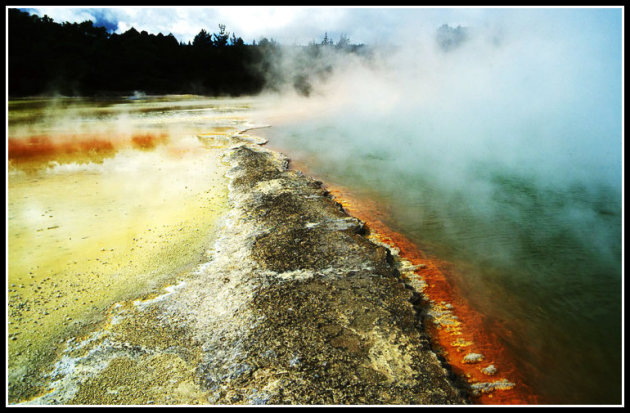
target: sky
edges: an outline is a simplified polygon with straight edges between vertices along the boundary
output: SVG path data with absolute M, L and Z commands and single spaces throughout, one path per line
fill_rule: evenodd
M 307 44 L 312 41 L 320 42 L 326 32 L 334 42 L 343 34 L 356 44 L 371 44 L 396 43 L 396 39 L 404 36 L 410 31 L 432 31 L 443 24 L 469 26 L 487 25 L 497 13 L 510 13 L 513 9 L 442 7 L 343 7 L 266 6 L 178 7 L 77 7 L 65 6 L 25 7 L 20 8 L 41 16 L 47 15 L 58 23 L 91 20 L 97 25 L 106 27 L 110 32 L 122 33 L 133 27 L 139 31 L 145 30 L 150 33 L 172 34 L 181 42 L 192 41 L 202 28 L 211 33 L 218 32 L 218 24 L 225 24 L 227 30 L 248 43 L 263 37 L 271 38 L 283 44 Z

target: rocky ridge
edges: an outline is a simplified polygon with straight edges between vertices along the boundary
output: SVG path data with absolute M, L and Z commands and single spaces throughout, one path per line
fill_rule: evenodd
M 296 405 L 467 404 L 466 396 L 431 349 L 420 319 L 422 296 L 399 275 L 409 269 L 386 247 L 367 240 L 368 230 L 361 221 L 348 215 L 317 181 L 288 169 L 288 158 L 243 139 L 234 137 L 234 145 L 226 154 L 225 161 L 229 163 L 231 209 L 213 248 L 207 252 L 208 259 L 190 277 L 161 296 L 113 308 L 109 326 L 77 344 L 71 344 L 51 375 L 54 389 L 33 404 L 242 404 Z M 151 377 L 138 386 L 138 373 Z

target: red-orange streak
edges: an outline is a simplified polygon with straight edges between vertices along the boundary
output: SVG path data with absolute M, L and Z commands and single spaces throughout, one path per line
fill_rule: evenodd
M 8 155 L 10 160 L 27 160 L 42 157 L 53 157 L 57 155 L 96 152 L 109 152 L 114 151 L 121 147 L 130 145 L 136 148 L 151 149 L 158 145 L 167 141 L 168 135 L 147 133 L 141 134 L 132 134 L 128 136 L 113 136 L 109 134 L 87 133 L 85 134 L 57 134 L 35 135 L 25 137 L 8 139 Z
M 523 404 L 538 404 L 538 398 L 528 386 L 524 383 L 509 356 L 497 343 L 496 336 L 488 332 L 479 313 L 473 310 L 462 296 L 458 294 L 445 275 L 450 264 L 432 257 L 427 257 L 416 245 L 403 235 L 394 231 L 385 224 L 380 217 L 385 215 L 383 208 L 374 201 L 356 198 L 344 187 L 327 185 L 327 189 L 336 200 L 341 203 L 346 211 L 366 223 L 371 233 L 383 242 L 399 250 L 399 255 L 414 265 L 424 264 L 424 268 L 417 270 L 416 275 L 424 280 L 427 285 L 423 293 L 435 303 L 445 302 L 454 306 L 451 310 L 461 323 L 457 329 L 460 334 L 454 335 L 445 328 L 439 328 L 430 322 L 426 323 L 434 344 L 443 349 L 443 354 L 454 373 L 470 382 L 492 382 L 504 378 L 516 385 L 510 389 L 498 390 L 473 397 L 473 401 L 479 404 L 514 405 Z M 464 356 L 471 352 L 484 354 L 484 361 L 474 364 L 466 364 L 462 362 Z M 481 373 L 481 368 L 494 364 L 498 371 L 496 375 L 490 376 Z M 474 343 L 464 348 L 452 344 L 457 338 Z M 313 176 L 303 164 L 292 161 L 292 165 Z
M 139 134 L 132 137 L 131 141 L 134 147 L 142 149 L 152 149 L 159 144 L 166 143 L 168 135 L 163 133 L 158 135 L 156 134 L 146 133 L 144 134 Z

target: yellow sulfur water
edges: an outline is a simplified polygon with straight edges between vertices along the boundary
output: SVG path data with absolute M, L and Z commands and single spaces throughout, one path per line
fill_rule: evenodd
M 124 137 L 103 156 L 88 151 L 48 150 L 45 157 L 12 158 L 9 145 L 7 220 L 8 234 L 8 356 L 10 401 L 16 402 L 36 395 L 39 382 L 37 378 L 49 368 L 66 340 L 88 332 L 104 319 L 110 307 L 117 302 L 143 296 L 185 277 L 187 272 L 202 261 L 216 229 L 228 207 L 226 168 L 219 158 L 225 148 L 198 135 L 226 134 L 238 132 L 235 119 L 220 111 L 214 119 L 208 111 L 193 128 L 185 125 L 162 132 L 163 140 L 149 147 L 120 144 Z M 142 117 L 135 117 L 142 105 L 130 107 L 127 117 L 136 119 L 136 132 L 142 132 Z M 33 140 L 20 136 L 29 148 L 35 148 Z M 37 122 L 30 122 L 29 127 L 33 134 L 37 134 Z M 98 131 L 99 121 L 92 120 L 89 126 Z M 81 135 L 72 135 L 68 140 L 82 140 Z M 46 116 L 47 124 L 54 124 L 54 117 Z M 148 120 L 155 131 L 155 116 Z M 189 122 L 191 114 L 187 112 L 184 119 Z M 170 122 L 177 116 L 171 113 Z

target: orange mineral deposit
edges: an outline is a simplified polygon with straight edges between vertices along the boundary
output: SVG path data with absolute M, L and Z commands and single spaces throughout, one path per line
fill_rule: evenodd
M 423 287 L 421 292 L 424 297 L 427 316 L 424 323 L 430 335 L 434 351 L 445 360 L 453 372 L 468 383 L 470 399 L 476 404 L 497 405 L 515 405 L 538 404 L 538 397 L 520 376 L 510 356 L 497 342 L 497 335 L 488 330 L 484 324 L 482 315 L 469 306 L 466 300 L 448 278 L 449 271 L 453 271 L 449 263 L 426 255 L 407 237 L 391 229 L 383 220 L 387 215 L 387 209 L 374 200 L 357 197 L 347 188 L 327 184 L 327 190 L 333 197 L 350 214 L 363 221 L 370 230 L 369 237 L 375 241 L 387 244 L 393 251 L 397 251 L 400 258 L 409 262 L 414 270 L 412 276 Z M 304 164 L 293 162 L 291 166 L 313 175 Z

